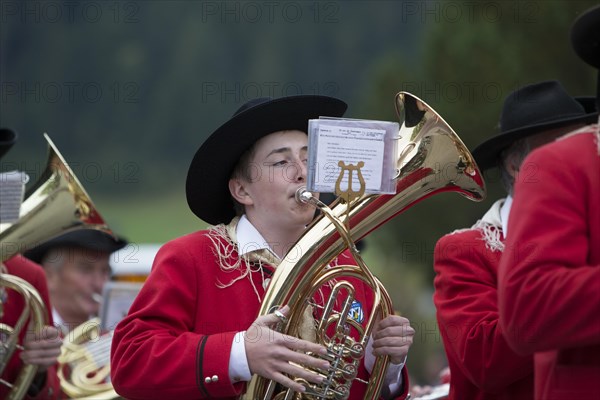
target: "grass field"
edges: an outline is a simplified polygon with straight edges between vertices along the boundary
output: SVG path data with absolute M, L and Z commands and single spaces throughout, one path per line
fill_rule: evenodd
M 189 209 L 183 193 L 171 191 L 171 192 L 153 196 L 131 196 L 125 197 L 113 196 L 109 197 L 103 196 L 94 196 L 93 200 L 96 206 L 111 228 L 117 235 L 124 236 L 128 241 L 138 243 L 163 243 L 176 237 L 204 228 L 208 225 L 196 217 Z

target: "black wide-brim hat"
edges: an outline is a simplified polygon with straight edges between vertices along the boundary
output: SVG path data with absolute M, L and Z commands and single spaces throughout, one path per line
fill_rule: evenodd
M 40 264 L 49 251 L 56 248 L 79 248 L 86 249 L 98 252 L 108 253 L 112 253 L 125 247 L 128 243 L 124 238 L 115 238 L 108 234 L 98 230 L 92 229 L 80 229 L 69 232 L 55 238 L 47 241 L 25 252 L 24 256 L 37 263 Z
M 478 145 L 472 153 L 481 171 L 497 166 L 500 153 L 516 141 L 543 131 L 571 125 L 592 123 L 598 119 L 598 113 L 596 109 L 594 97 L 571 97 L 558 81 L 546 81 L 525 86 L 508 95 L 504 102 L 500 118 L 498 134 Z
M 194 214 L 209 224 L 229 223 L 235 215 L 234 207 L 229 190 L 228 182 L 235 167 L 243 153 L 261 138 L 275 132 L 286 130 L 296 130 L 307 132 L 309 119 L 315 119 L 321 116 L 334 117 L 341 117 L 347 109 L 347 104 L 336 98 L 318 95 L 300 95 L 278 98 L 260 98 L 249 101 L 237 110 L 231 118 L 213 132 L 197 151 L 189 168 L 186 183 L 186 193 L 188 205 Z
M 15 143 L 17 140 L 18 136 L 16 132 L 10 129 L 4 128 L 0 128 L 0 158 L 2 158 L 4 154 L 6 154 Z
M 600 69 L 600 4 L 588 10 L 578 17 L 573 24 L 571 30 L 571 40 L 573 48 L 580 58 L 590 65 Z

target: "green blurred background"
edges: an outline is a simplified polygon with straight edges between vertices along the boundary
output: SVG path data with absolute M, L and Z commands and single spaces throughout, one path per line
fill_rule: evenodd
M 509 92 L 525 84 L 546 79 L 559 79 L 572 95 L 594 94 L 595 73 L 574 55 L 567 34 L 574 18 L 598 1 L 166 1 L 0 1 L 0 6 L 0 125 L 19 131 L 20 141 L 1 162 L 0 171 L 22 169 L 35 181 L 44 169 L 46 146 L 42 134 L 47 131 L 113 229 L 135 243 L 160 243 L 207 226 L 188 211 L 184 193 L 184 181 L 189 162 L 200 143 L 245 101 L 258 96 L 321 94 L 339 97 L 349 103 L 348 117 L 395 121 L 394 96 L 401 89 L 423 98 L 446 119 L 470 149 L 494 133 L 503 99 Z M 433 383 L 445 360 L 432 302 L 432 252 L 438 238 L 449 231 L 472 225 L 502 193 L 496 172 L 487 173 L 488 199 L 476 204 L 451 193 L 428 198 L 367 237 L 364 257 L 392 294 L 397 309 L 411 320 L 417 332 L 408 361 L 413 383 Z

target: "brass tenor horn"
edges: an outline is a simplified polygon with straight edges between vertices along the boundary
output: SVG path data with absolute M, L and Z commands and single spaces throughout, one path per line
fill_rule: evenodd
M 20 217 L 14 224 L 0 224 L 0 262 L 4 262 L 13 256 L 52 238 L 76 229 L 98 229 L 112 234 L 85 191 L 48 136 L 43 134 L 48 143 L 48 160 L 44 171 L 37 182 L 26 194 L 26 199 L 21 206 Z M 0 286 L 15 290 L 24 297 L 26 306 L 15 327 L 2 326 L 3 337 L 8 338 L 1 343 L 4 350 L 0 356 L 0 375 L 16 348 L 19 336 L 29 317 L 32 328 L 39 332 L 47 323 L 48 312 L 36 290 L 24 280 L 8 274 L 0 274 Z M 25 365 L 21 370 L 14 384 L 6 383 L 11 387 L 8 399 L 17 400 L 24 396 L 37 371 L 37 366 Z
M 335 287 L 344 286 L 349 300 L 341 299 L 342 304 L 350 304 L 353 288 L 343 278 L 350 276 L 363 280 L 374 291 L 375 305 L 369 319 L 362 323 L 362 336 L 355 338 L 343 333 L 356 328 L 347 316 L 347 307 L 336 310 L 329 306 L 335 299 L 325 299 L 321 320 L 315 322 L 318 342 L 328 348 L 327 358 L 332 366 L 328 371 L 312 371 L 324 376 L 324 382 L 318 385 L 295 379 L 306 387 L 306 392 L 302 394 L 278 387 L 277 382 L 253 375 L 243 399 L 251 400 L 292 399 L 346 399 L 355 380 L 358 363 L 362 358 L 376 318 L 384 318 L 393 312 L 390 298 L 381 283 L 371 274 L 353 244 L 386 222 L 421 200 L 439 192 L 456 192 L 474 201 L 481 201 L 485 196 L 486 189 L 481 173 L 468 149 L 444 119 L 424 102 L 410 93 L 401 92 L 396 95 L 395 103 L 400 125 L 396 162 L 395 195 L 381 195 L 365 194 L 347 204 L 339 199 L 329 208 L 306 191 L 297 192 L 298 201 L 313 204 L 324 212 L 315 219 L 275 271 L 258 315 L 265 315 L 282 305 L 289 305 L 291 309 L 287 322 L 278 329 L 283 333 L 298 338 L 302 318 L 319 288 L 328 283 L 333 287 L 332 296 L 336 294 Z M 378 356 L 367 384 L 365 399 L 376 399 L 381 390 L 389 360 Z M 331 261 L 348 248 L 358 265 L 330 265 Z M 335 337 L 328 336 L 328 328 L 335 330 Z M 348 224 L 341 222 L 347 217 Z

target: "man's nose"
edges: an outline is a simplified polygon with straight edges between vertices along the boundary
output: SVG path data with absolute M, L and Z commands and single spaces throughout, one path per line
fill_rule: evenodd
M 296 178 L 296 179 L 298 182 L 302 182 L 306 181 L 307 177 L 307 166 L 304 162 L 300 162 L 296 165 L 298 165 L 298 174 Z

